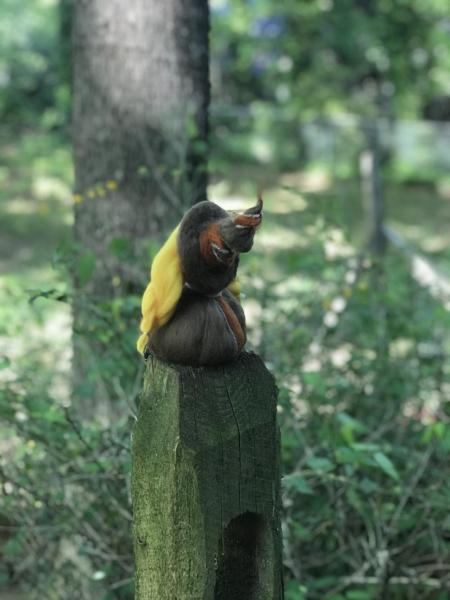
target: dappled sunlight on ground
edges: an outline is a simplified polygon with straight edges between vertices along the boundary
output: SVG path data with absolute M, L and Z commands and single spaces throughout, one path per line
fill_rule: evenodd
M 296 172 L 283 174 L 280 178 L 280 185 L 285 186 L 296 189 L 301 192 L 314 193 L 323 192 L 329 190 L 332 182 L 329 173 L 324 169 L 315 169 L 313 170 Z
M 438 195 L 443 198 L 442 199 L 446 200 L 450 200 L 450 180 L 445 180 L 447 181 L 442 181 L 437 184 L 436 188 Z
M 304 239 L 297 230 L 290 228 L 277 225 L 265 230 L 263 227 L 258 233 L 258 245 L 264 248 L 264 251 L 278 249 L 289 249 L 305 247 L 306 243 Z
M 35 380 L 51 375 L 48 385 L 53 396 L 63 401 L 68 398 L 71 351 L 71 315 L 68 305 L 51 300 L 40 299 L 30 303 L 31 298 L 38 290 L 48 290 L 62 285 L 61 279 L 52 266 L 52 258 L 59 244 L 69 236 L 73 218 L 70 200 L 70 188 L 65 175 L 70 172 L 69 154 L 61 145 L 31 134 L 26 134 L 14 144 L 8 145 L 2 172 L 2 188 L 0 196 L 0 358 L 7 357 L 8 362 L 0 372 L 0 381 L 12 381 L 32 365 Z
M 331 261 L 336 259 L 354 256 L 356 251 L 354 246 L 348 243 L 342 230 L 337 228 L 330 228 L 327 237 L 324 241 L 324 249 L 326 258 Z
M 29 364 L 34 364 L 33 368 L 38 370 L 35 374 L 36 379 L 40 378 L 40 371 L 41 366 L 46 377 L 51 374 L 49 382 L 49 390 L 53 397 L 64 402 L 68 400 L 70 384 L 69 377 L 72 351 L 71 346 L 71 331 L 72 325 L 71 312 L 68 306 L 54 301 L 37 301 L 47 304 L 36 311 L 28 302 L 28 294 L 26 289 L 21 289 L 16 297 L 16 310 L 9 310 L 7 316 L 4 310 L 0 309 L 0 339 L 1 355 L 8 357 L 9 366 L 0 370 L 0 382 L 13 381 L 22 370 Z M 0 290 L 0 298 L 3 302 L 9 298 L 7 286 Z
M 293 212 L 300 212 L 306 210 L 308 207 L 308 202 L 305 197 L 299 194 L 283 188 L 280 189 L 270 190 L 267 194 L 268 199 L 267 204 L 271 213 L 278 214 L 290 214 Z
M 445 309 L 450 311 L 450 280 L 445 277 L 435 270 L 431 264 L 421 256 L 413 255 L 412 258 L 412 273 L 419 284 L 429 289 L 431 295 L 436 298 L 443 301 Z
M 426 252 L 431 254 L 438 253 L 442 252 L 448 249 L 450 244 L 450 241 L 447 236 L 437 236 L 433 238 L 429 238 L 421 241 L 421 246 Z
M 302 273 L 298 273 L 290 276 L 284 277 L 278 284 L 273 287 L 273 292 L 280 297 L 286 296 L 291 297 L 296 294 L 300 294 L 306 291 L 311 291 L 318 283 L 310 277 Z
M 13 198 L 4 203 L 4 212 L 10 215 L 28 215 L 36 213 L 36 207 L 35 203 L 28 198 Z
M 39 200 L 48 201 L 48 199 L 55 199 L 67 206 L 70 206 L 71 192 L 70 187 L 65 182 L 58 178 L 47 176 L 38 176 L 33 179 L 31 190 L 33 196 Z
M 297 226 L 299 232 L 303 231 L 305 226 L 302 222 L 301 212 L 306 211 L 311 203 L 318 203 L 335 219 L 341 232 L 345 230 L 351 242 L 360 247 L 366 242 L 366 224 L 361 199 L 360 183 L 356 180 L 332 180 L 325 170 L 310 171 L 281 174 L 276 183 L 272 182 L 265 193 L 266 225 L 269 220 L 286 215 L 288 227 Z M 445 198 L 446 189 L 443 183 L 437 191 L 431 186 L 385 184 L 386 221 L 410 243 L 414 244 L 419 250 L 437 260 L 438 264 L 450 272 L 450 204 Z M 242 198 L 234 197 L 232 209 L 243 205 L 248 195 L 244 193 Z M 222 182 L 216 185 L 220 196 L 226 195 L 228 186 Z M 330 256 L 335 254 L 332 241 L 328 245 Z M 232 186 L 236 192 L 236 181 Z M 342 252 L 346 252 L 342 244 Z M 297 213 L 294 218 L 293 212 Z

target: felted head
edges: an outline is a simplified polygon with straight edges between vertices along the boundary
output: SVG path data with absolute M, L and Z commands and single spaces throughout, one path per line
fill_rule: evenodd
M 136 346 L 142 354 L 148 345 L 155 354 L 171 362 L 183 362 L 187 364 L 216 364 L 221 361 L 220 351 L 214 359 L 208 358 L 208 348 L 203 349 L 204 358 L 195 355 L 194 346 L 200 343 L 200 331 L 194 331 L 193 320 L 198 325 L 209 313 L 208 322 L 217 324 L 215 335 L 223 338 L 228 333 L 220 330 L 220 323 L 214 316 L 215 304 L 230 296 L 226 289 L 239 294 L 236 276 L 240 253 L 251 249 L 256 228 L 262 221 L 262 200 L 260 197 L 256 206 L 242 213 L 226 211 L 209 201 L 198 203 L 190 209 L 155 257 L 151 271 L 151 280 L 144 293 L 142 303 L 141 335 Z M 223 305 L 221 311 L 227 316 L 223 325 L 230 329 L 229 319 L 235 330 L 235 338 L 245 342 L 245 322 L 241 308 L 234 307 L 235 312 L 242 313 L 241 319 L 244 330 L 242 336 L 237 330 L 236 321 L 228 310 L 228 306 Z M 192 353 L 181 352 L 179 337 L 183 334 L 185 351 L 192 344 Z M 207 304 L 211 298 L 214 304 Z
M 262 221 L 262 199 L 258 199 L 258 205 L 242 213 L 228 212 L 211 202 L 201 202 L 190 209 L 182 220 L 178 236 L 178 248 L 184 280 L 189 286 L 199 292 L 209 295 L 215 294 L 226 288 L 236 276 L 239 254 L 250 250 L 252 246 L 256 228 Z

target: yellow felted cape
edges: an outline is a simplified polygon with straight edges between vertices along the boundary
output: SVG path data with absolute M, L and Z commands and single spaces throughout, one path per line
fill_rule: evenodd
M 184 283 L 182 274 L 180 258 L 178 252 L 177 241 L 179 226 L 177 226 L 154 258 L 151 269 L 151 279 L 143 295 L 141 307 L 142 311 L 142 319 L 140 325 L 141 334 L 137 342 L 137 350 L 143 355 L 148 339 L 148 333 L 154 329 L 163 325 L 169 321 L 173 314 L 181 295 Z M 240 284 L 236 278 L 228 287 L 231 293 L 238 298 L 240 294 Z

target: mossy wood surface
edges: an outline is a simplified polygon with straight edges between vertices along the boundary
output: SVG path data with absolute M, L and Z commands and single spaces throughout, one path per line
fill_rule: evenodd
M 138 420 L 133 435 L 132 459 L 133 463 L 132 484 L 136 573 L 136 600 L 282 600 L 282 585 L 279 470 L 279 434 L 276 422 L 276 388 L 273 378 L 256 355 L 243 353 L 234 363 L 218 368 L 196 368 L 173 366 L 149 358 L 140 402 Z

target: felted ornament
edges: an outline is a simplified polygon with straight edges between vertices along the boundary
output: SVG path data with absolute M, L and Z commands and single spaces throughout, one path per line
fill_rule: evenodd
M 212 202 L 207 201 L 196 204 L 189 210 L 154 258 L 151 269 L 151 279 L 142 297 L 142 317 L 137 348 L 145 356 L 152 354 L 167 362 L 196 366 L 219 365 L 234 360 L 244 347 L 246 340 L 245 316 L 239 301 L 239 284 L 236 277 L 240 253 L 247 252 L 252 248 L 255 231 L 262 221 L 262 200 L 259 196 L 257 205 L 241 213 L 228 212 Z

